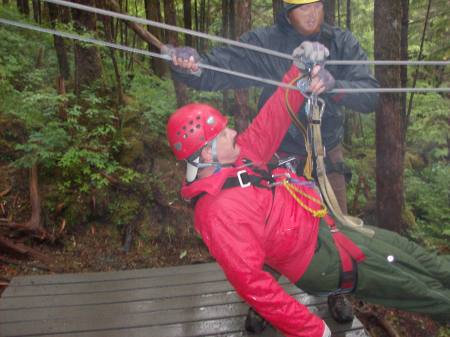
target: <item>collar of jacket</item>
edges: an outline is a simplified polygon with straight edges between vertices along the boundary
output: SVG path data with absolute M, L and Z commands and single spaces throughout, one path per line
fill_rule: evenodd
M 220 193 L 224 184 L 228 177 L 234 176 L 240 169 L 233 167 L 226 167 L 228 168 L 223 168 L 218 172 L 211 175 L 207 177 L 196 180 L 190 184 L 184 183 L 181 190 L 181 195 L 184 200 L 190 200 L 202 193 L 206 193 L 212 195 L 216 195 Z

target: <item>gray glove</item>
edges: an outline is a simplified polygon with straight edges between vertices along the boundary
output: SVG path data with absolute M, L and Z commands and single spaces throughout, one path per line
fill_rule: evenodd
M 303 41 L 293 52 L 292 57 L 293 55 L 294 64 L 299 68 L 303 70 L 311 67 L 311 65 L 323 63 L 329 55 L 329 51 L 327 47 L 318 42 Z
M 325 92 L 328 91 L 329 91 L 334 88 L 335 84 L 335 80 L 331 73 L 324 68 L 322 66 L 317 75 L 322 81 L 325 87 Z
M 196 49 L 189 47 L 175 47 L 168 45 L 166 45 L 163 52 L 168 55 L 172 58 L 180 59 L 184 62 L 195 63 L 199 63 L 200 57 Z M 196 71 L 192 71 L 190 68 L 186 68 L 181 65 L 175 65 L 174 63 L 173 67 L 175 70 L 184 72 L 192 74 L 199 76 L 201 73 L 201 68 Z
M 189 47 L 176 47 L 171 50 L 170 55 L 171 56 L 175 56 L 176 58 L 180 58 L 184 60 L 188 60 L 192 57 L 194 61 L 194 62 L 198 62 L 200 59 L 200 57 L 196 49 Z

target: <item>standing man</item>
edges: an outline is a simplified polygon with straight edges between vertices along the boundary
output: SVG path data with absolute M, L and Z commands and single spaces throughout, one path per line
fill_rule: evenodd
M 275 25 L 248 32 L 241 36 L 239 41 L 289 54 L 304 41 L 320 42 L 330 50 L 330 60 L 366 60 L 367 56 L 351 32 L 342 30 L 324 23 L 324 13 L 322 0 L 284 0 L 284 10 L 279 16 Z M 194 48 L 176 48 L 172 51 L 173 71 L 175 78 L 196 89 L 207 90 L 235 89 L 263 85 L 258 82 L 208 70 L 200 70 L 197 64 L 201 63 L 280 81 L 291 64 L 290 60 L 234 46 L 217 47 L 207 54 L 200 57 Z M 321 96 L 327 102 L 322 121 L 322 137 L 326 152 L 325 162 L 327 174 L 343 214 L 347 214 L 346 184 L 344 174 L 343 151 L 341 143 L 343 138 L 343 115 L 340 107 L 346 107 L 356 111 L 367 113 L 374 111 L 378 100 L 378 94 L 326 94 Z M 377 88 L 378 84 L 366 65 L 354 65 L 350 66 L 328 66 L 326 70 L 322 68 L 323 78 L 328 87 L 343 88 Z M 291 125 L 277 152 L 280 157 L 296 156 L 298 160 L 297 173 L 302 176 L 303 164 L 306 154 L 303 136 Z M 351 304 L 342 296 L 331 296 L 328 301 L 331 314 L 337 322 L 347 322 L 353 319 Z M 259 109 L 277 88 L 265 85 L 259 101 Z M 298 112 L 299 119 L 306 125 L 304 106 Z

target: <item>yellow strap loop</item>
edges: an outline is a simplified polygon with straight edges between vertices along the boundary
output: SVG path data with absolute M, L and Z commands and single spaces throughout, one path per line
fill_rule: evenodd
M 293 184 L 291 184 L 286 178 L 282 183 L 286 189 L 297 202 L 300 206 L 309 212 L 315 217 L 322 218 L 327 214 L 327 210 L 324 204 L 318 199 L 308 194 Z M 307 199 L 312 201 L 317 204 L 321 207 L 319 210 L 315 210 L 308 206 L 300 199 L 299 195 L 304 197 Z

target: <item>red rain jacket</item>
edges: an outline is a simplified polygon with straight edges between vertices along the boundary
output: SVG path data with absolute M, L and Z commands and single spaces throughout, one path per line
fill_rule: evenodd
M 245 188 L 237 187 L 222 190 L 222 186 L 228 177 L 236 176 L 237 171 L 244 169 L 253 174 L 250 168 L 238 168 L 246 158 L 262 168 L 268 163 L 279 146 L 291 122 L 285 103 L 285 89 L 278 88 L 246 131 L 238 136 L 237 142 L 242 150 L 234 167 L 224 168 L 217 173 L 183 186 L 181 195 L 186 199 L 191 199 L 200 194 L 206 192 L 198 201 L 195 208 L 195 227 L 212 254 L 224 271 L 228 279 L 241 297 L 274 326 L 287 336 L 304 337 L 321 337 L 324 330 L 324 323 L 320 318 L 309 312 L 307 308 L 289 295 L 284 290 L 271 275 L 263 270 L 263 265 L 267 264 L 283 274 L 292 282 L 298 281 L 307 268 L 313 256 L 317 241 L 319 219 L 314 217 L 299 205 L 283 186 L 277 186 L 274 191 L 253 186 Z M 297 91 L 290 90 L 289 100 L 293 110 L 298 112 L 305 98 Z M 300 74 L 294 65 L 283 78 L 286 84 Z M 303 202 L 314 210 L 319 206 L 304 198 Z M 317 197 L 316 191 L 306 187 L 302 188 Z

